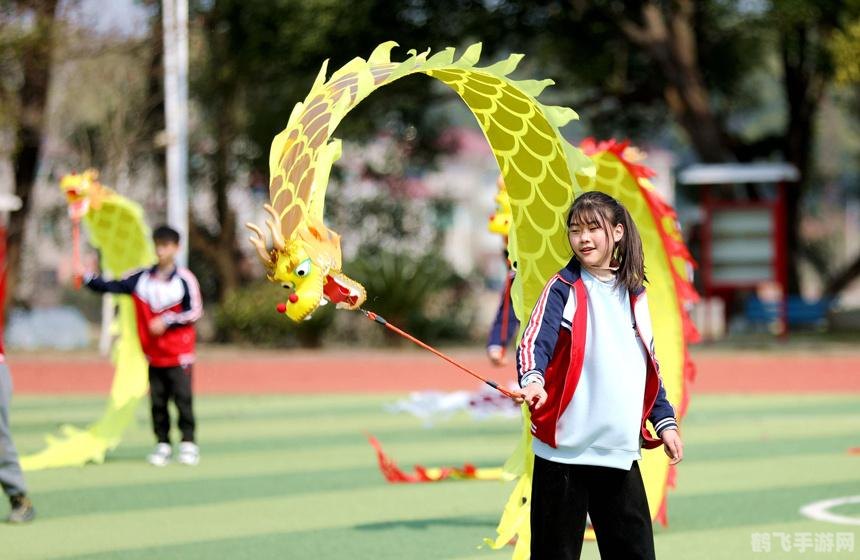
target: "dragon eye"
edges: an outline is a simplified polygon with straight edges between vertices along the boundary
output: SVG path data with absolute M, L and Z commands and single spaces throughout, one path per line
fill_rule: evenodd
M 309 274 L 311 267 L 311 261 L 308 259 L 306 259 L 295 268 L 295 274 L 300 277 L 304 277 Z

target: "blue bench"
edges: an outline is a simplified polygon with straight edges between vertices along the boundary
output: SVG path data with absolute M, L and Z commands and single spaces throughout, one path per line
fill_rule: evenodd
M 787 303 L 787 317 L 789 326 L 822 326 L 826 323 L 827 314 L 833 302 L 832 299 L 826 298 L 814 301 L 807 301 L 798 296 L 789 296 Z M 780 302 L 763 302 L 755 296 L 750 296 L 745 303 L 744 315 L 749 322 L 769 324 L 777 320 L 780 316 Z

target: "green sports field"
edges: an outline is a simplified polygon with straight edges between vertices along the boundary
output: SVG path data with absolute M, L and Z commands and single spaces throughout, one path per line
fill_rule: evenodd
M 388 414 L 382 407 L 398 396 L 203 396 L 196 401 L 203 462 L 194 468 L 171 465 L 161 470 L 147 465 L 143 459 L 151 445 L 147 410 L 141 406 L 136 425 L 104 465 L 30 473 L 28 479 L 39 516 L 34 524 L 22 527 L 0 526 L 0 558 L 101 558 L 484 559 L 510 558 L 510 550 L 497 552 L 477 548 L 483 537 L 493 535 L 498 515 L 511 488 L 509 483 L 471 481 L 391 486 L 382 479 L 363 433 L 373 433 L 404 470 L 413 464 L 497 466 L 508 456 L 519 434 L 518 422 L 510 419 L 472 420 L 464 414 L 427 429 L 413 416 Z M 801 395 L 695 395 L 684 427 L 686 458 L 679 469 L 677 489 L 669 494 L 670 528 L 656 528 L 657 553 L 660 559 L 825 558 L 860 558 L 860 525 L 840 525 L 806 519 L 798 511 L 803 505 L 819 500 L 860 495 L 860 456 L 848 450 L 860 446 L 860 395 Z M 103 405 L 103 397 L 50 397 L 19 395 L 12 405 L 13 432 L 22 453 L 37 450 L 45 433 L 55 431 L 62 422 L 82 424 L 97 417 Z M 860 520 L 860 503 L 834 508 L 831 512 Z M 836 542 L 852 538 L 853 552 L 836 552 Z M 754 550 L 753 541 L 761 539 L 770 540 L 771 552 Z M 833 538 L 831 552 L 815 551 L 810 543 L 824 543 Z M 596 547 L 588 542 L 582 558 L 598 558 Z M 789 552 L 782 550 L 779 533 L 787 535 Z

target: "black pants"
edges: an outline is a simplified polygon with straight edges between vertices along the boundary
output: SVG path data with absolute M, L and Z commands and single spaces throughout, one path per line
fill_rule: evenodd
M 614 468 L 580 465 L 571 465 L 549 461 L 536 456 L 533 477 L 531 513 L 531 560 L 576 560 L 580 558 L 586 524 L 586 515 L 590 514 L 602 560 L 631 560 L 638 559 L 653 560 L 655 557 L 651 519 L 643 483 L 637 461 L 629 471 Z
M 172 399 L 178 410 L 179 417 L 178 426 L 182 435 L 182 441 L 195 442 L 195 422 L 192 405 L 192 369 L 190 365 L 164 368 L 149 366 L 149 374 L 151 409 L 154 432 L 159 443 L 169 443 L 170 417 L 168 409 L 168 402 Z

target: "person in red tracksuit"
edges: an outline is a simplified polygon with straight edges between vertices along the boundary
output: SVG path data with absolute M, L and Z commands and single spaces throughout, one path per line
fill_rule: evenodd
M 170 462 L 172 455 L 168 401 L 173 400 L 179 412 L 178 425 L 181 435 L 177 459 L 181 464 L 196 465 L 200 461 L 199 448 L 195 441 L 195 423 L 192 392 L 192 367 L 195 357 L 196 334 L 193 323 L 202 316 L 202 303 L 198 281 L 188 269 L 177 267 L 175 257 L 179 249 L 180 237 L 178 232 L 167 226 L 160 226 L 152 232 L 159 264 L 149 268 L 136 271 L 119 280 L 107 280 L 92 274 L 85 276 L 85 284 L 93 291 L 131 295 L 135 304 L 138 332 L 142 349 L 148 361 L 152 420 L 157 444 L 147 461 L 156 466 L 163 466 Z

